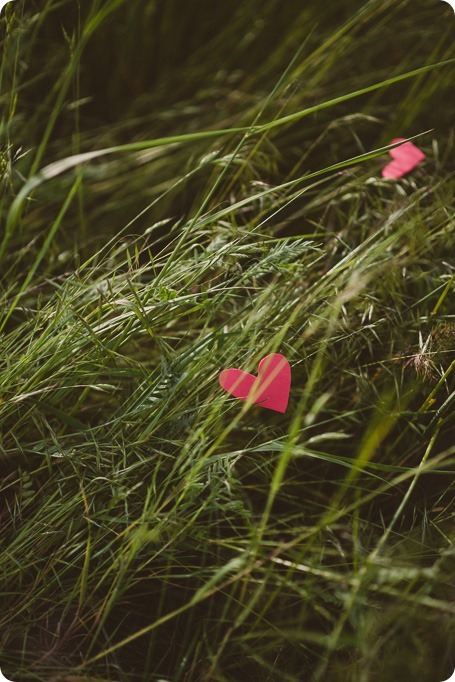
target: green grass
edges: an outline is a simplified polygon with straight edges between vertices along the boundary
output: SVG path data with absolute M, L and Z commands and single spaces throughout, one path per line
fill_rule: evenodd
M 455 666 L 454 552 L 455 374 L 453 99 L 455 18 L 448 4 L 433 0 L 320 3 L 147 0 L 18 0 L 5 6 L 0 17 L 0 317 L 1 535 L 0 668 L 13 682 L 442 682 Z M 285 415 L 235 400 L 222 392 L 217 379 L 221 368 L 238 367 L 254 373 L 261 358 L 272 351 L 284 353 L 292 366 L 292 395 Z M 393 137 L 410 137 L 426 153 L 426 160 L 401 181 L 383 180 L 381 173 Z

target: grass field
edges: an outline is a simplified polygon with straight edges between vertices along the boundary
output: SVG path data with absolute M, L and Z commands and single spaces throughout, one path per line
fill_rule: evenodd
M 0 15 L 0 399 L 1 533 L 0 668 L 14 682 L 442 682 L 455 668 L 455 568 L 454 483 L 455 445 L 454 12 L 440 0 L 307 0 L 13 0 Z M 230 397 L 217 383 L 221 369 L 236 367 L 255 374 L 259 360 L 271 352 L 285 355 L 293 369 L 289 406 L 283 414 Z M 397 181 L 381 177 L 393 138 L 411 138 L 427 158 Z

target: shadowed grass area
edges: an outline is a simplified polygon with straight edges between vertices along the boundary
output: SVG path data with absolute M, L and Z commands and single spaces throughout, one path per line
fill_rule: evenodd
M 1 555 L 0 668 L 13 682 L 239 682 L 416 682 L 442 682 L 455 667 L 453 511 L 455 369 L 453 107 L 455 17 L 447 4 L 435 0 L 320 3 L 147 0 L 18 0 L 5 6 L 0 17 L 0 295 Z M 289 407 L 284 415 L 230 398 L 217 384 L 221 368 L 237 367 L 253 373 L 265 354 L 284 353 L 293 368 Z M 395 182 L 380 176 L 394 137 L 412 138 L 427 158 L 407 176 Z

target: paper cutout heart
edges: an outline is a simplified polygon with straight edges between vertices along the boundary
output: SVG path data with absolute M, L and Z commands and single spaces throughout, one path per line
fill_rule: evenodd
M 397 179 L 408 173 L 424 159 L 426 158 L 425 154 L 417 147 L 413 143 L 408 141 L 396 148 L 389 150 L 389 153 L 394 160 L 385 166 L 382 171 L 382 176 L 385 178 L 390 178 Z M 406 138 L 399 138 L 392 140 L 391 144 L 393 144 L 404 141 Z
M 280 354 L 271 354 L 264 357 L 259 363 L 257 377 L 244 371 L 233 368 L 224 370 L 220 373 L 219 382 L 222 388 L 235 397 L 245 401 L 251 396 L 253 404 L 283 413 L 287 410 L 291 381 L 291 368 L 286 358 Z

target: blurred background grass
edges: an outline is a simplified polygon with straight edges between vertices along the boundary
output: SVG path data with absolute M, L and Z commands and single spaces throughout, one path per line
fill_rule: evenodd
M 237 2 L 149 3 L 138 0 L 119 2 L 30 2 L 5 7 L 6 21 L 13 22 L 4 40 L 2 71 L 3 137 L 14 155 L 20 147 L 25 154 L 15 168 L 25 176 L 49 162 L 73 153 L 165 136 L 250 124 L 302 44 L 302 52 L 279 91 L 262 113 L 261 123 L 312 106 L 424 65 L 453 57 L 451 10 L 438 0 L 414 2 L 346 2 L 322 5 L 310 2 L 299 8 L 292 3 L 270 2 L 245 5 Z M 294 125 L 270 131 L 260 150 L 242 166 L 243 182 L 259 176 L 262 182 L 274 182 L 329 165 L 386 143 L 394 136 L 416 134 L 434 128 L 445 142 L 439 153 L 447 159 L 453 144 L 449 135 L 452 68 L 444 68 L 317 113 Z M 108 162 L 101 168 L 91 168 L 92 180 L 80 190 L 79 211 L 73 210 L 72 228 L 61 232 L 57 241 L 70 252 L 96 247 L 131 219 L 131 212 L 144 207 L 185 172 L 194 170 L 195 160 L 221 145 L 218 139 L 212 143 L 206 141 Z M 210 164 L 136 220 L 137 230 L 165 217 L 187 215 L 214 175 Z M 61 203 L 65 183 L 58 196 L 55 182 L 44 197 Z M 96 229 L 88 229 L 86 212 L 96 219 Z M 222 140 L 222 152 L 232 151 L 233 142 Z M 43 227 L 39 214 L 34 217 L 36 231 Z M 302 233 L 302 220 L 294 232 Z
M 403 681 L 440 682 L 453 668 L 454 635 L 453 578 L 454 346 L 453 253 L 453 64 L 424 69 L 453 58 L 454 12 L 440 0 L 301 3 L 277 1 L 15 0 L 2 10 L 0 103 L 1 257 L 0 415 L 2 430 L 2 596 L 0 665 L 13 682 L 105 680 Z M 271 351 L 285 352 L 293 368 L 293 387 L 287 416 L 244 406 L 221 395 L 216 379 L 221 366 L 239 366 L 254 372 L 259 358 Z M 388 157 L 375 152 L 396 137 L 416 136 L 428 159 L 402 182 L 384 182 L 379 174 Z M 74 155 L 120 145 L 129 147 L 64 169 Z M 391 85 L 386 81 L 420 68 L 414 76 Z M 371 93 L 355 93 L 377 83 L 385 84 Z

